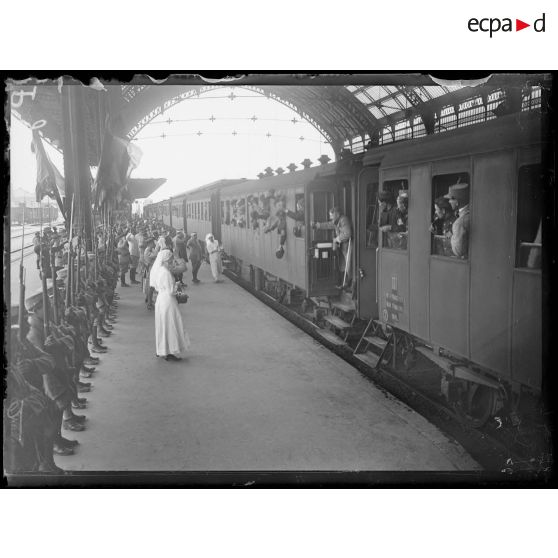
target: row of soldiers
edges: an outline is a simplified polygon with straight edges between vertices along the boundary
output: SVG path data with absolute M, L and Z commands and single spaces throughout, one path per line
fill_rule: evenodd
M 96 244 L 93 250 L 87 251 L 85 240 L 77 235 L 63 240 L 67 248 L 63 265 L 56 265 L 56 254 L 60 251 L 61 237 L 51 238 L 43 234 L 39 259 L 42 287 L 40 291 L 24 298 L 23 261 L 20 265 L 20 304 L 12 308 L 8 354 L 7 395 L 4 406 L 4 467 L 6 472 L 15 473 L 31 472 L 52 473 L 64 472 L 54 462 L 54 455 L 72 455 L 79 443 L 66 437 L 66 432 L 79 432 L 87 429 L 87 417 L 79 412 L 87 407 L 87 400 L 82 394 L 91 390 L 91 382 L 84 381 L 94 376 L 101 354 L 108 352 L 102 339 L 112 335 L 116 317 L 118 296 L 115 292 L 118 276 L 118 266 L 113 227 L 105 226 L 103 232 L 104 244 Z

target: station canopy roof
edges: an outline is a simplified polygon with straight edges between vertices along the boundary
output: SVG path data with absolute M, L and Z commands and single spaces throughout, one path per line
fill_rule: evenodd
M 538 74 L 497 74 L 478 81 L 444 82 L 427 75 L 415 74 L 303 75 L 249 75 L 211 82 L 199 76 L 172 76 L 161 82 L 141 74 L 125 85 L 93 80 L 89 87 L 84 87 L 85 122 L 88 155 L 91 166 L 98 165 L 104 114 L 109 113 L 111 132 L 130 140 L 155 117 L 159 116 L 175 104 L 221 87 L 237 87 L 252 90 L 290 107 L 322 133 L 338 155 L 344 148 L 356 153 L 370 147 L 388 142 L 414 138 L 497 117 L 502 114 L 540 108 L 541 102 L 541 87 L 549 81 L 549 76 Z M 32 101 L 30 95 L 17 107 L 11 106 L 17 116 L 29 124 L 43 119 L 48 123 L 40 130 L 43 137 L 61 151 L 64 147 L 60 84 L 82 86 L 81 82 L 68 77 L 54 81 L 34 80 L 7 82 L 12 93 L 20 91 L 35 93 Z
M 149 197 L 152 194 L 168 180 L 165 178 L 131 178 L 127 184 L 127 188 L 130 199 L 141 199 Z

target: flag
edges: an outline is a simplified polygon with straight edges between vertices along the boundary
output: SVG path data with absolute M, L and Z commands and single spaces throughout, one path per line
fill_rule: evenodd
M 133 144 L 128 140 L 114 135 L 107 131 L 104 137 L 101 156 L 93 188 L 95 201 L 97 206 L 102 205 L 105 201 L 110 199 L 116 201 L 120 200 L 129 180 L 132 170 L 138 166 L 142 156 L 140 148 Z
M 64 178 L 50 159 L 45 150 L 40 136 L 37 130 L 33 130 L 33 137 L 31 151 L 35 153 L 37 168 L 36 201 L 39 202 L 46 196 L 56 200 L 61 207 L 61 196 L 65 196 L 65 185 Z

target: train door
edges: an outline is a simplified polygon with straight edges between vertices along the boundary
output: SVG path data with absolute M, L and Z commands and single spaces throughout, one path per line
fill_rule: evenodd
M 364 168 L 358 177 L 357 190 L 356 218 L 354 228 L 356 267 L 359 271 L 355 276 L 356 280 L 355 285 L 357 289 L 357 310 L 360 318 L 377 318 L 376 278 L 376 252 L 378 244 L 378 211 L 377 198 L 379 183 L 379 171 L 378 166 Z
M 334 229 L 315 229 L 311 226 L 306 226 L 306 244 L 308 251 L 308 259 L 307 290 L 308 296 L 320 296 L 335 295 L 339 293 L 336 287 L 338 280 L 337 270 L 338 266 L 338 257 L 333 248 Z M 329 210 L 335 206 L 337 199 L 337 187 L 335 179 L 320 178 L 307 185 L 306 221 L 309 225 L 316 222 L 323 223 L 329 221 Z
M 542 311 L 543 306 L 542 273 L 542 229 L 544 172 L 540 162 L 541 153 L 539 148 L 525 149 L 519 152 L 517 178 L 517 203 L 514 224 L 516 228 L 515 243 L 516 254 L 513 275 L 513 294 L 511 356 L 512 380 L 531 387 L 537 392 L 544 388 L 542 373 L 543 354 L 542 348 L 547 345 L 543 328 Z
M 447 234 L 432 235 L 429 282 L 430 301 L 429 299 L 430 339 L 433 345 L 442 347 L 460 356 L 469 358 L 469 319 L 470 297 L 470 254 L 467 246 L 463 242 L 463 250 L 458 250 L 459 256 L 455 253 Z M 468 189 L 469 197 L 474 186 L 471 181 L 471 162 L 468 156 L 460 159 L 437 161 L 432 164 L 432 192 L 431 197 L 432 219 L 434 219 L 434 203 L 448 194 L 450 186 L 461 184 L 465 196 Z M 451 217 L 450 223 L 455 219 L 455 208 L 448 199 L 448 213 Z M 466 199 L 461 202 L 466 203 Z
M 378 307 L 379 317 L 383 322 L 394 326 L 404 331 L 408 331 L 409 325 L 409 254 L 407 221 L 404 215 L 394 214 L 397 207 L 395 203 L 398 197 L 407 198 L 407 206 L 409 197 L 409 169 L 405 167 L 386 170 L 382 172 L 381 191 L 391 193 L 393 203 L 390 209 L 386 208 L 385 223 L 383 217 L 380 222 L 384 227 L 391 226 L 391 230 L 379 230 L 378 260 Z
M 221 235 L 221 217 L 220 196 L 218 191 L 211 194 L 210 208 L 211 226 L 211 230 L 215 238 L 220 242 L 222 242 Z

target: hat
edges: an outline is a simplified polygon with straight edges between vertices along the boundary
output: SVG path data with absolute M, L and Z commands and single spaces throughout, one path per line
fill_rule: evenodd
M 450 199 L 454 199 L 461 200 L 465 199 L 468 195 L 469 191 L 469 185 L 465 183 L 457 183 L 449 187 L 448 192 L 443 198 Z
M 329 209 L 329 214 L 340 213 L 340 211 L 338 207 L 331 207 L 333 208 Z
M 378 193 L 378 197 L 381 202 L 383 202 L 394 203 L 395 199 L 395 198 L 394 194 L 390 191 L 381 191 Z

